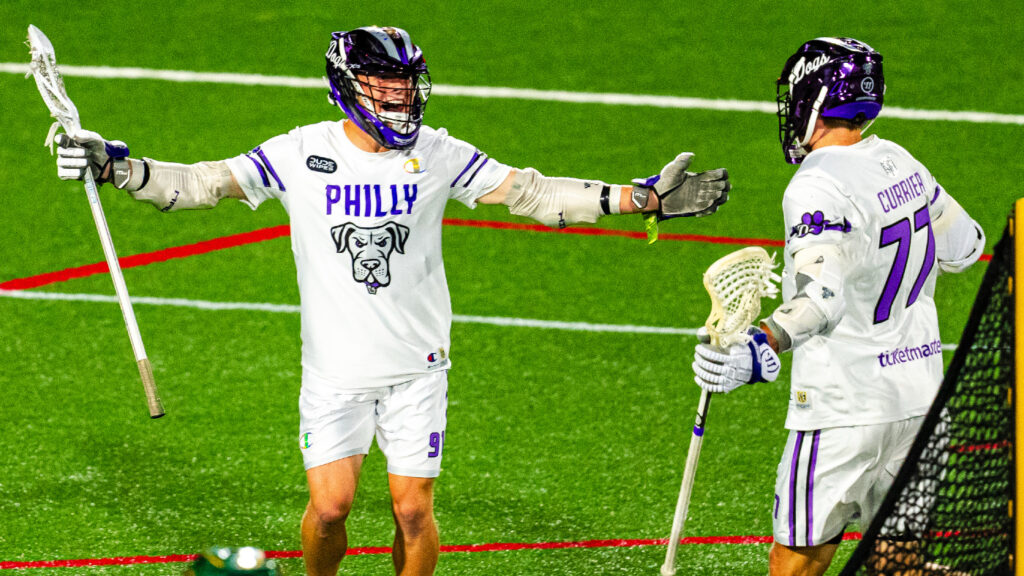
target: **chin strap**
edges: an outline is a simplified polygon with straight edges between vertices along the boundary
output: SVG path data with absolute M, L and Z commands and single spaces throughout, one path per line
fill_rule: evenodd
M 805 150 L 813 134 L 815 125 L 819 115 L 821 106 L 829 90 L 828 86 L 823 86 L 811 110 L 811 114 L 808 120 L 804 136 L 797 144 L 801 149 Z M 806 151 L 803 153 L 806 155 Z

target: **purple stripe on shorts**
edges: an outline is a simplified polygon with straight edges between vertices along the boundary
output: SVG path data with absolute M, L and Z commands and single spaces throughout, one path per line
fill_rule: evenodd
M 262 180 L 264 187 L 269 187 L 269 181 L 266 172 L 260 162 L 248 154 L 244 155 L 253 162 L 257 169 Z
M 261 147 L 256 147 L 253 151 L 257 154 L 264 164 L 277 183 L 280 190 L 282 191 L 286 191 L 285 187 L 273 167 L 264 153 L 260 148 Z
M 813 435 L 810 464 L 807 479 L 806 504 L 807 519 L 806 536 L 806 546 L 813 546 L 813 496 L 814 474 L 818 451 L 819 441 L 821 430 L 816 430 Z
M 796 504 L 797 482 L 797 474 L 799 466 L 799 458 L 804 436 L 804 431 L 799 431 L 796 436 L 791 463 L 789 495 L 789 546 L 796 546 L 795 534 L 796 524 Z
M 475 177 L 486 163 L 490 161 L 489 156 L 481 163 L 473 173 L 471 177 L 466 181 L 465 187 L 468 187 Z
M 449 187 L 455 187 L 456 184 L 469 169 L 478 159 L 481 155 L 481 151 L 476 150 L 473 156 L 469 162 L 465 167 L 453 181 Z

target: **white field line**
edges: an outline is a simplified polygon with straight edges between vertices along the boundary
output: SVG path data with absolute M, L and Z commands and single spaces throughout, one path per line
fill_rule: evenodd
M 571 331 L 685 335 L 696 335 L 697 329 L 609 324 L 596 324 L 581 322 L 565 322 L 518 318 L 461 315 L 455 314 L 453 318 L 453 322 L 486 324 L 502 326 L 567 330 Z M 297 314 L 301 310 L 298 305 L 238 302 L 219 302 L 174 298 L 161 298 L 132 296 L 130 301 L 137 305 L 174 306 L 214 311 L 227 310 L 239 310 Z M 118 303 L 116 296 L 93 294 L 73 294 L 48 292 L 0 290 L 0 297 L 31 300 L 70 301 L 108 303 Z
M 436 95 L 487 98 L 500 98 L 559 102 L 728 111 L 776 113 L 775 102 L 750 101 L 613 93 L 599 93 L 475 86 L 434 85 L 433 91 Z M 251 74 L 198 72 L 125 67 L 81 66 L 66 65 L 59 67 L 63 75 L 107 79 L 151 79 L 178 82 L 187 82 L 326 89 L 324 79 Z M 1024 125 L 1024 115 L 969 111 L 927 110 L 885 107 L 881 116 L 900 119 Z M 19 74 L 26 74 L 30 71 L 27 63 L 0 63 L 0 72 Z
M 601 332 L 696 336 L 697 328 L 687 328 L 648 326 L 552 321 L 534 319 L 465 315 L 453 314 L 453 321 L 459 323 L 475 323 L 499 326 L 550 329 L 586 332 Z M 297 314 L 301 310 L 298 305 L 238 302 L 219 302 L 174 298 L 161 298 L 132 296 L 131 300 L 133 304 L 160 306 L 174 306 L 213 311 L 228 310 L 238 310 Z M 116 296 L 93 294 L 77 294 L 14 290 L 16 291 L 0 290 L 0 297 L 28 300 L 69 301 L 107 303 L 114 304 L 118 303 Z M 943 350 L 951 351 L 956 349 L 956 344 L 942 344 Z

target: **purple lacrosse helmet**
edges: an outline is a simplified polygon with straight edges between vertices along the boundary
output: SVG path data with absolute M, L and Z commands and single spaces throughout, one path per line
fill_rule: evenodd
M 818 116 L 844 119 L 867 126 L 877 117 L 882 107 L 885 88 L 882 65 L 882 55 L 863 42 L 850 38 L 821 37 L 807 42 L 787 61 L 777 82 L 777 98 L 779 125 L 779 135 L 786 161 L 791 164 L 799 164 L 809 151 L 806 147 L 810 140 Z
M 425 106 L 431 91 L 430 76 L 420 48 L 413 44 L 408 33 L 402 29 L 390 27 L 363 27 L 347 32 L 334 32 L 326 56 L 326 72 L 331 91 L 328 97 L 331 102 L 339 106 L 345 114 L 380 145 L 389 149 L 410 149 L 416 144 Z

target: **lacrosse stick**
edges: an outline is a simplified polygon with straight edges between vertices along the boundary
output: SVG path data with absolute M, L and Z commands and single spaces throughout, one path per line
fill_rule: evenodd
M 726 255 L 711 265 L 703 276 L 703 282 L 712 302 L 712 310 L 705 324 L 711 341 L 711 345 L 724 348 L 737 343 L 744 343 L 749 340 L 746 330 L 760 314 L 760 302 L 763 297 L 775 298 L 779 290 L 774 283 L 781 279 L 771 271 L 776 267 L 773 258 L 761 247 L 750 247 Z M 698 404 L 696 418 L 688 452 L 665 559 L 660 571 L 662 576 L 672 576 L 676 573 L 675 557 L 684 528 L 701 448 L 711 394 L 703 389 Z
M 94 219 L 127 329 L 145 392 L 151 418 L 159 418 L 165 414 L 158 395 L 150 362 L 145 351 L 135 316 L 102 207 L 96 184 L 90 168 L 86 167 L 84 184 Z M 50 127 L 45 146 L 51 146 L 59 126 L 67 133 L 72 136 L 81 128 L 78 111 L 67 95 L 61 75 L 57 67 L 53 46 L 44 33 L 31 24 L 28 28 L 28 41 L 31 56 L 30 73 L 34 78 L 39 91 L 51 114 L 56 120 Z

